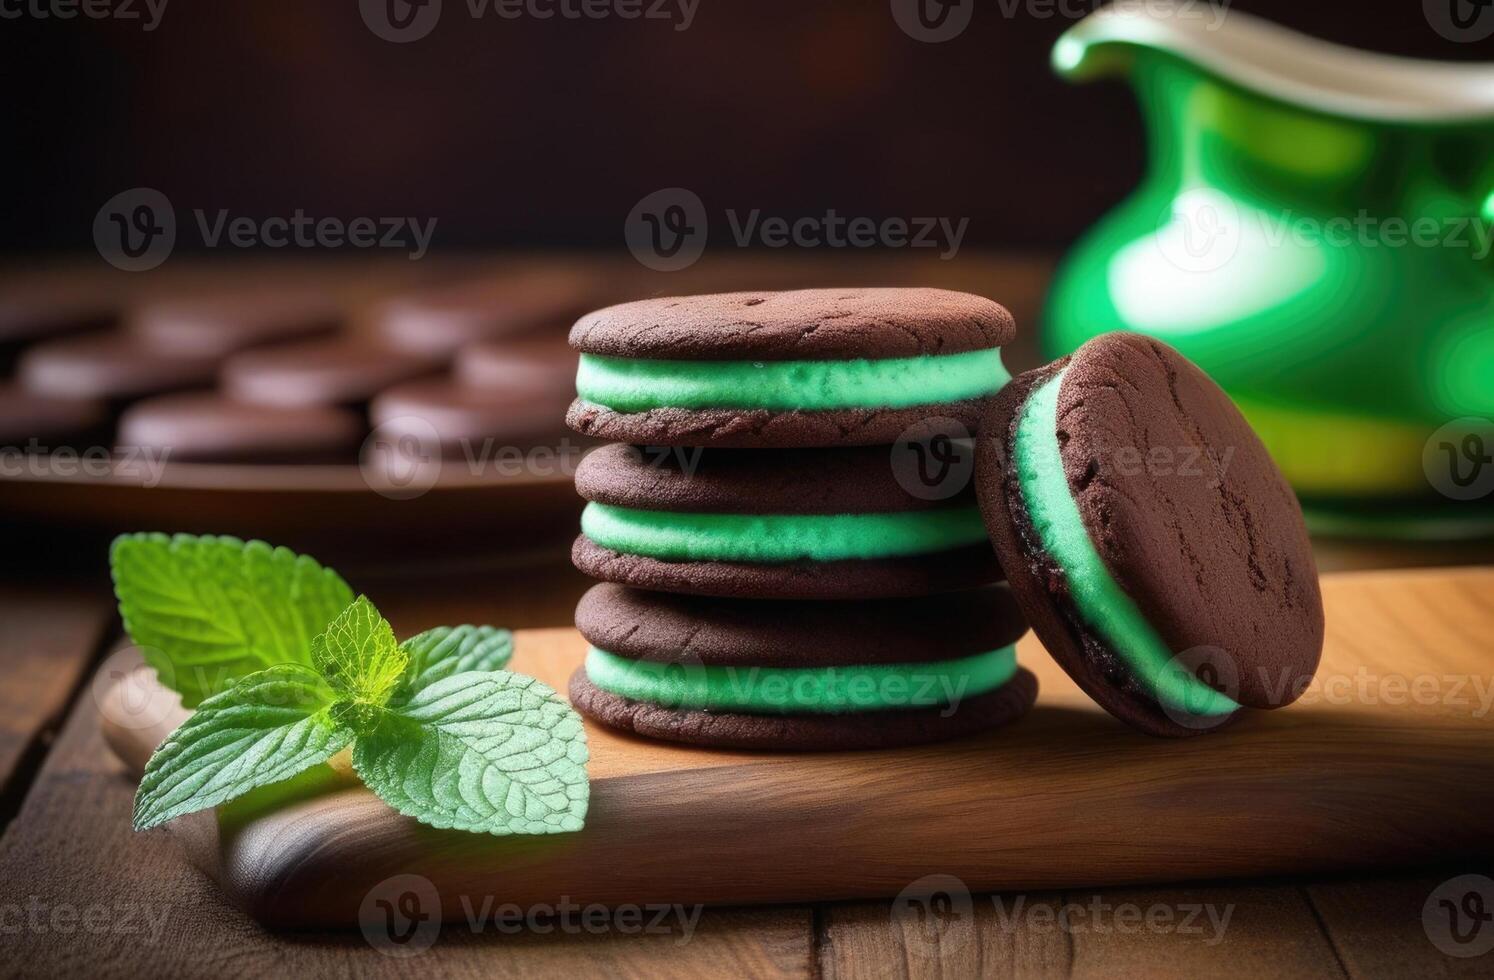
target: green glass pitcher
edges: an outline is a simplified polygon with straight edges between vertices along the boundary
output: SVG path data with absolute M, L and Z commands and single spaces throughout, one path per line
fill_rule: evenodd
M 1235 398 L 1305 500 L 1384 501 L 1426 496 L 1436 487 L 1423 460 L 1436 433 L 1454 430 L 1494 449 L 1494 299 L 1494 65 L 1456 65 L 1397 58 L 1339 47 L 1221 7 L 1149 4 L 1103 9 L 1068 30 L 1052 51 L 1056 70 L 1074 79 L 1124 74 L 1135 87 L 1149 132 L 1150 169 L 1140 187 L 1084 237 L 1062 264 L 1045 312 L 1044 344 L 1052 357 L 1069 352 L 1094 335 L 1117 329 L 1142 331 L 1172 344 L 1202 366 Z

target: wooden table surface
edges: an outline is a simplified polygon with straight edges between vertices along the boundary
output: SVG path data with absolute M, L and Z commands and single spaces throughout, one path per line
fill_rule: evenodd
M 119 627 L 105 579 L 36 581 L 25 573 L 25 557 L 11 556 L 0 583 L 0 828 L 0 976 L 404 976 L 412 970 L 450 976 L 536 978 L 573 975 L 861 977 L 1009 975 L 1296 976 L 1380 977 L 1490 975 L 1494 955 L 1455 959 L 1434 946 L 1423 923 L 1423 908 L 1434 889 L 1453 876 L 1492 869 L 1454 866 L 1413 869 L 1367 877 L 1214 883 L 999 896 L 959 894 L 924 914 L 918 904 L 881 902 L 706 910 L 688 931 L 672 914 L 657 928 L 644 928 L 654 917 L 571 920 L 572 926 L 512 933 L 447 926 L 434 945 L 411 960 L 383 955 L 358 933 L 271 934 L 230 906 L 163 833 L 134 834 L 128 822 L 134 783 L 102 743 L 92 678 L 96 667 L 120 644 Z M 472 621 L 519 627 L 566 625 L 587 581 L 560 561 L 539 566 L 405 582 L 364 582 L 402 636 L 441 623 Z M 1023 260 L 953 269 L 939 283 L 976 289 L 1006 300 L 1026 323 L 1033 320 L 1049 263 Z M 1324 543 L 1318 555 L 1324 569 L 1488 562 L 1488 544 L 1433 548 Z
M 745 909 L 706 909 L 688 934 L 673 914 L 656 933 L 622 917 L 606 929 L 509 934 L 447 925 L 434 945 L 412 962 L 382 955 L 359 934 L 278 934 L 267 932 L 227 903 L 164 834 L 133 834 L 128 824 L 134 782 L 101 741 L 92 667 L 119 645 L 118 626 L 104 583 L 72 586 L 49 584 L 0 585 L 0 666 L 5 670 L 0 721 L 0 973 L 43 976 L 88 973 L 108 975 L 399 975 L 412 967 L 463 976 L 563 976 L 584 969 L 643 976 L 759 975 L 872 977 L 1002 975 L 1102 975 L 1138 971 L 1164 976 L 1338 975 L 1356 977 L 1488 975 L 1491 958 L 1454 959 L 1437 950 L 1423 929 L 1422 908 L 1433 889 L 1454 875 L 1491 869 L 1436 867 L 1366 877 L 1182 885 L 1023 895 L 956 897 L 929 920 L 915 905 L 885 901 Z M 519 627 L 564 624 L 586 580 L 564 566 L 546 565 L 461 583 L 460 589 L 378 587 L 381 604 L 401 636 L 442 622 L 487 621 Z M 1056 916 L 1067 905 L 1071 929 L 1059 928 Z

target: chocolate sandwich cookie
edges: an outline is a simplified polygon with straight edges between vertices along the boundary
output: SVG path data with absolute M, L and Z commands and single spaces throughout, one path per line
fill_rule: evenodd
M 1043 643 L 1088 694 L 1118 718 L 1152 735 L 1187 735 L 1215 729 L 1244 708 L 1277 708 L 1299 697 L 1316 670 L 1323 640 L 1324 620 L 1317 573 L 1299 506 L 1291 490 L 1248 424 L 1220 388 L 1172 348 L 1139 335 L 1113 333 L 1096 338 L 1062 360 L 1018 377 L 993 404 L 977 443 L 976 481 L 981 507 L 1017 599 Z
M 786 751 L 871 749 L 931 742 L 996 727 L 1024 715 L 1036 697 L 1036 678 L 1016 664 L 1013 645 L 1027 629 L 1011 597 L 1000 587 L 878 603 L 751 601 L 640 592 L 609 583 L 593 587 L 577 606 L 576 626 L 590 645 L 584 666 L 572 678 L 569 697 L 580 711 L 602 724 L 638 735 L 705 746 Z
M 168 461 L 252 462 L 257 463 L 331 463 L 352 461 L 366 428 L 360 415 L 348 409 L 325 406 L 265 406 L 233 401 L 212 393 L 187 393 L 146 399 L 125 410 L 119 421 L 118 444 L 124 448 L 147 448 Z
M 220 382 L 225 393 L 231 398 L 257 404 L 283 406 L 349 405 L 364 404 L 381 391 L 399 383 L 439 370 L 443 365 L 441 358 L 393 349 L 365 337 L 343 336 L 244 351 L 229 358 L 220 371 Z
M 892 465 L 890 447 L 851 447 L 823 450 L 774 450 L 644 449 L 612 443 L 590 453 L 576 469 L 576 488 L 588 502 L 572 555 L 576 568 L 595 578 L 653 590 L 745 598 L 840 599 L 909 596 L 974 587 L 1001 578 L 970 486 L 944 499 L 925 499 L 906 491 Z
M 1014 319 L 1000 304 L 968 294 L 929 288 L 847 289 L 736 293 L 646 300 L 611 307 L 584 316 L 571 331 L 570 342 L 581 354 L 569 424 L 581 433 L 636 444 L 756 448 L 826 447 L 893 443 L 909 426 L 935 418 L 952 418 L 973 432 L 988 401 L 1007 380 L 999 348 L 1015 336 Z
M 329 333 L 337 328 L 343 312 L 320 292 L 305 290 L 265 290 L 250 292 L 219 293 L 155 302 L 141 307 L 131 315 L 130 330 L 153 346 L 174 353 L 220 357 L 257 345 Z
M 66 398 L 92 398 L 116 402 L 179 389 L 211 384 L 218 365 L 217 355 L 152 347 L 135 335 L 120 330 L 52 341 L 31 347 L 20 358 L 16 375 L 24 388 L 35 393 Z

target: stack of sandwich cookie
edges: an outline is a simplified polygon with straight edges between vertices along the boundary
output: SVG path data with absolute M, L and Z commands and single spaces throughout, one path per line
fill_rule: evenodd
M 989 728 L 1024 714 L 1035 698 L 1036 680 L 1017 667 L 1011 646 L 1026 629 L 1004 589 L 988 587 L 1002 577 L 970 486 L 935 494 L 915 492 L 894 470 L 893 443 L 940 424 L 973 427 L 1006 381 L 999 350 L 1015 333 L 1009 313 L 988 300 L 940 289 L 879 289 L 737 294 L 651 300 L 605 309 L 581 319 L 571 334 L 581 360 L 569 423 L 581 433 L 623 441 L 588 455 L 576 473 L 578 491 L 588 502 L 572 558 L 579 569 L 606 582 L 583 599 L 576 622 L 593 647 L 570 687 L 577 708 L 606 725 L 651 737 L 725 747 L 801 750 L 866 748 L 924 742 Z

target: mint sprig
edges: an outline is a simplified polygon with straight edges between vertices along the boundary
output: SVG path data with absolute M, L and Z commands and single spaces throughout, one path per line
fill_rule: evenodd
M 398 643 L 390 625 L 364 595 L 352 598 L 298 647 L 298 631 L 323 611 L 329 590 L 348 588 L 334 573 L 282 549 L 230 539 L 138 535 L 118 540 L 113 550 L 115 582 L 133 640 L 145 647 L 137 628 L 152 637 L 163 682 L 183 681 L 198 698 L 196 712 L 151 756 L 137 794 L 133 822 L 138 831 L 229 801 L 252 789 L 291 778 L 351 746 L 354 768 L 371 790 L 400 812 L 432 826 L 495 834 L 544 834 L 581 830 L 588 805 L 586 738 L 579 716 L 555 691 L 534 679 L 502 670 L 512 654 L 512 634 L 486 626 L 439 627 Z M 198 666 L 222 663 L 226 688 L 212 695 Z M 187 571 L 217 584 L 175 584 L 172 575 Z M 234 609 L 227 628 L 214 621 L 237 603 L 251 605 L 252 612 Z M 262 628 L 277 615 L 288 616 L 276 631 Z M 276 593 L 276 583 L 297 585 L 291 596 Z M 284 659 L 264 669 L 253 669 L 273 655 Z
M 110 552 L 111 569 L 126 631 L 165 684 L 180 693 L 184 705 L 193 708 L 231 681 L 267 667 L 287 663 L 310 665 L 311 641 L 355 598 L 349 586 L 333 571 L 304 556 L 257 541 L 244 542 L 232 537 L 149 534 L 130 534 L 115 539 Z
M 300 665 L 284 664 L 255 673 L 209 699 L 160 746 L 149 761 L 136 796 L 132 825 L 142 831 L 181 815 L 225 803 L 257 787 L 285 780 L 329 759 L 353 741 L 353 731 L 335 722 L 330 710 L 334 696 L 321 676 Z

